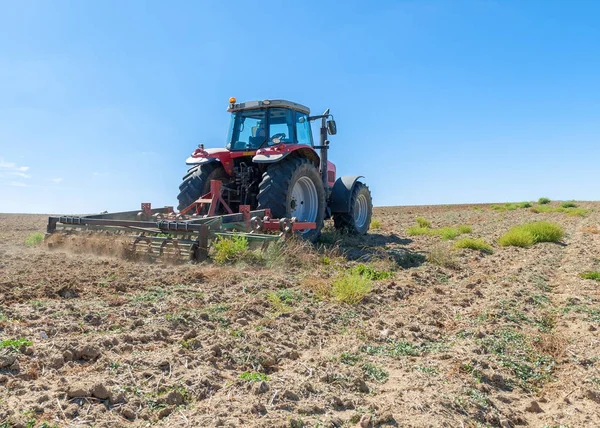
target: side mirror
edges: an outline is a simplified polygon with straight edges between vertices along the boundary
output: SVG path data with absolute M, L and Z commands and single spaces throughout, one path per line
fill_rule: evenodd
M 335 120 L 332 119 L 327 121 L 327 126 L 328 134 L 330 135 L 334 135 L 337 133 L 337 129 Z

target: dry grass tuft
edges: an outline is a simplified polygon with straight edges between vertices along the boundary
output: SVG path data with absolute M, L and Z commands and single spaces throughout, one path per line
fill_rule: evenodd
M 427 257 L 427 261 L 429 262 L 443 267 L 455 269 L 458 268 L 458 262 L 455 253 L 449 248 L 443 245 L 439 245 L 432 248 L 432 250 L 428 253 Z

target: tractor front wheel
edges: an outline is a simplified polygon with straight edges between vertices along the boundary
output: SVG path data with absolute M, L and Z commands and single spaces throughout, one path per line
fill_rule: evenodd
M 302 222 L 313 222 L 317 228 L 298 233 L 301 237 L 310 241 L 315 241 L 319 236 L 324 223 L 326 201 L 324 188 L 319 172 L 313 163 L 305 158 L 293 158 L 269 166 L 263 176 L 259 187 L 258 202 L 258 209 L 270 208 L 273 218 L 290 218 L 295 217 Z
M 366 185 L 358 181 L 354 187 L 352 192 L 350 204 L 350 212 L 346 213 L 333 213 L 334 225 L 336 229 L 353 234 L 366 234 L 370 226 L 372 214 L 372 200 L 370 191 Z

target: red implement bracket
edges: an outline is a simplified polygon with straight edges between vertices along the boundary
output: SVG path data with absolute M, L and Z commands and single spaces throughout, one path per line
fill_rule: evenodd
M 208 216 L 214 216 L 216 213 L 220 203 L 230 215 L 234 213 L 221 196 L 222 186 L 222 182 L 219 180 L 211 180 L 210 185 L 210 192 L 203 196 L 181 211 L 180 214 L 184 215 L 195 207 L 196 214 L 199 214 L 205 204 L 209 204 Z
M 296 231 L 307 230 L 316 228 L 316 223 L 312 222 L 291 222 L 291 231 Z M 282 230 L 280 220 L 268 220 L 263 222 L 263 229 L 268 230 Z

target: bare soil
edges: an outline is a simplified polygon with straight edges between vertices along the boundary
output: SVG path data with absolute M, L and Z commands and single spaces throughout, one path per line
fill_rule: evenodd
M 374 215 L 383 225 L 364 238 L 339 239 L 333 232 L 324 233 L 325 250 L 286 256 L 275 264 L 219 266 L 210 263 L 177 265 L 128 261 L 107 250 L 102 256 L 88 252 L 106 247 L 100 244 L 50 250 L 44 245 L 28 247 L 23 242 L 32 233 L 45 231 L 45 215 L 0 215 L 0 341 L 0 427 L 46 426 L 235 426 L 254 427 L 405 426 L 409 427 L 502 426 L 569 427 L 600 426 L 600 282 L 579 277 L 583 271 L 600 270 L 600 203 L 579 203 L 594 210 L 583 217 L 571 217 L 563 213 L 536 214 L 525 208 L 498 213 L 487 206 L 377 207 Z M 391 272 L 391 277 L 375 280 L 373 290 L 355 307 L 320 296 L 319 287 L 328 287 L 338 273 L 361 263 Z M 567 232 L 561 243 L 541 243 L 529 248 L 499 247 L 495 241 L 512 226 L 533 220 L 548 220 L 560 224 Z M 421 215 L 436 227 L 470 224 L 474 230 L 466 236 L 481 237 L 493 245 L 494 253 L 452 249 L 452 243 L 435 236 L 407 236 L 406 229 Z M 444 256 L 444 266 L 426 259 L 431 252 Z M 17 339 L 31 341 L 31 345 L 9 346 Z

